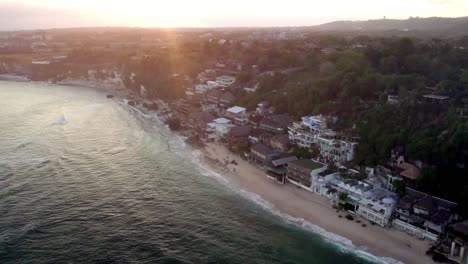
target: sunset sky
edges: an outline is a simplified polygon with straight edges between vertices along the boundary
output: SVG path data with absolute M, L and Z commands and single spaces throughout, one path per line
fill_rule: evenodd
M 266 0 L 235 0 L 231 1 L 217 0 L 110 0 L 0 0 L 0 30 L 70 27 L 105 26 L 165 27 L 188 27 L 263 26 L 291 26 L 312 25 L 339 20 L 357 20 L 378 19 L 383 17 L 405 19 L 411 16 L 429 17 L 431 16 L 456 17 L 468 15 L 468 0 L 290 0 L 286 1 Z

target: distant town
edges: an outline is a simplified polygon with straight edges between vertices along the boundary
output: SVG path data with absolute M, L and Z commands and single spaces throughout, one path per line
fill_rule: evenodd
M 386 37 L 383 33 L 367 35 L 360 31 L 344 32 L 317 32 L 302 28 L 268 29 L 164 30 L 109 28 L 0 32 L 0 78 L 5 80 L 50 82 L 59 84 L 105 88 L 109 98 L 125 98 L 129 105 L 156 112 L 165 120 L 171 129 L 187 137 L 187 142 L 197 146 L 210 143 L 224 146 L 233 154 L 252 164 L 268 178 L 280 185 L 292 185 L 325 198 L 351 222 L 355 218 L 367 220 L 369 224 L 405 232 L 409 235 L 432 243 L 427 252 L 434 260 L 468 264 L 468 160 L 468 37 L 440 38 L 405 29 L 396 30 Z

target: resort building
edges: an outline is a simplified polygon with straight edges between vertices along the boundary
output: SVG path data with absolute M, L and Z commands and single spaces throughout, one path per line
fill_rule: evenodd
M 350 141 L 338 139 L 335 133 L 329 133 L 317 137 L 317 145 L 319 149 L 320 153 L 320 158 L 323 162 L 327 163 L 332 162 L 336 164 L 342 164 L 353 160 L 356 148 L 358 144 L 357 142 Z
M 259 143 L 251 147 L 251 151 L 249 156 L 249 160 L 256 162 L 258 165 L 265 166 L 276 157 L 280 154 L 271 149 L 267 146 L 261 143 Z
M 381 188 L 375 188 L 363 194 L 362 198 L 359 202 L 359 207 L 357 213 L 368 220 L 377 224 L 383 227 L 385 227 L 389 222 L 395 207 L 398 198 L 396 194 L 385 189 Z
M 303 117 L 300 122 L 295 122 L 288 127 L 289 138 L 291 143 L 300 147 L 309 148 L 313 145 L 317 146 L 320 152 L 320 160 L 326 163 L 332 162 L 338 164 L 342 164 L 352 160 L 354 157 L 355 150 L 358 143 L 358 138 L 346 137 L 339 135 L 330 129 L 327 128 L 325 119 L 322 115 L 317 116 Z
M 268 164 L 266 168 L 267 172 L 267 175 L 269 178 L 277 180 L 281 184 L 285 183 L 287 172 L 288 163 L 292 162 L 297 160 L 297 157 L 293 156 L 289 156 L 289 157 L 280 158 L 280 159 L 273 160 Z
M 325 118 L 320 115 L 318 116 L 302 117 L 302 121 L 298 122 L 294 122 L 291 126 L 288 127 L 288 132 L 291 143 L 296 145 L 300 147 L 309 148 L 315 143 L 318 135 L 324 132 L 328 131 Z
M 406 188 L 406 193 L 397 203 L 395 213 L 395 218 L 393 221 L 393 226 L 398 229 L 405 231 L 422 239 L 427 238 L 436 241 L 438 237 L 445 229 L 448 223 L 452 221 L 455 215 L 454 211 L 457 206 L 456 203 L 439 198 L 430 195 L 410 188 Z
M 248 117 L 246 112 L 246 108 L 237 106 L 235 106 L 226 110 L 225 114 L 225 117 L 233 120 L 235 124 L 241 125 L 245 125 L 249 123 Z
M 312 183 L 312 178 L 313 172 L 318 173 L 324 169 L 324 165 L 320 163 L 311 160 L 303 159 L 304 160 L 299 160 L 288 163 L 288 167 L 287 180 L 292 183 L 307 190 L 312 191 L 311 187 Z

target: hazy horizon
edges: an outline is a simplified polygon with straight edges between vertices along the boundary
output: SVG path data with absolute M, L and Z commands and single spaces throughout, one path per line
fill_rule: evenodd
M 468 1 L 458 0 L 414 0 L 410 2 L 402 0 L 387 1 L 383 0 L 362 0 L 352 1 L 330 0 L 325 2 L 314 0 L 292 0 L 285 4 L 263 0 L 254 1 L 240 0 L 233 2 L 222 2 L 210 0 L 191 1 L 175 0 L 170 2 L 162 1 L 134 0 L 135 1 L 117 0 L 113 1 L 71 0 L 67 1 L 51 0 L 38 1 L 34 0 L 22 0 L 16 1 L 0 0 L 0 30 L 19 30 L 57 28 L 96 27 L 226 27 L 281 27 L 310 26 L 340 20 L 359 20 L 380 19 L 384 17 L 391 19 L 406 19 L 411 16 L 416 17 L 459 17 L 468 15 L 464 11 L 468 10 Z

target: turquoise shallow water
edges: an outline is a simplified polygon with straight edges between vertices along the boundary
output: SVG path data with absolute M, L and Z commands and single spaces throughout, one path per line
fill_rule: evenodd
M 105 99 L 105 94 L 88 88 L 66 87 L 33 83 L 0 82 L 0 263 L 374 263 L 357 254 L 329 242 L 317 235 L 290 224 L 234 190 L 229 188 L 199 168 L 186 153 L 191 153 L 178 137 L 161 127 L 137 114 L 127 106 Z

